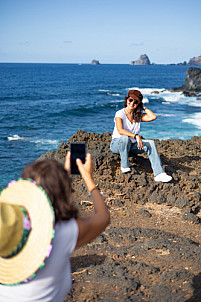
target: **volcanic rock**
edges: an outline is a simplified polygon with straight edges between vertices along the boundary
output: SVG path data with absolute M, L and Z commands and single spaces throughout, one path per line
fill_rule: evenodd
M 129 157 L 131 173 L 121 174 L 119 155 L 112 153 L 109 148 L 111 139 L 111 133 L 89 133 L 79 130 L 67 142 L 63 142 L 57 151 L 49 151 L 38 159 L 53 158 L 63 163 L 71 142 L 85 142 L 88 150 L 92 155 L 94 166 L 94 179 L 111 213 L 111 224 L 105 231 L 92 242 L 75 251 L 71 257 L 72 269 L 73 287 L 64 302 L 87 301 L 140 301 L 165 302 L 171 301 L 190 302 L 201 301 L 201 204 L 201 137 L 193 137 L 187 140 L 171 139 L 161 141 L 155 140 L 164 170 L 172 175 L 173 179 L 170 183 L 158 183 L 154 181 L 153 174 L 147 155 L 143 154 Z M 91 198 L 80 176 L 75 176 L 73 183 L 73 200 L 78 205 L 82 215 L 88 215 L 93 209 Z
M 201 66 L 201 56 L 197 56 L 199 57 L 194 57 L 190 59 L 188 65 Z
M 135 61 L 131 61 L 130 64 L 131 65 L 150 65 L 150 61 L 147 55 L 146 54 L 142 54 L 144 55 L 141 55 L 139 59 Z
M 197 92 L 201 92 L 201 70 L 200 68 L 190 67 L 190 68 L 186 70 L 186 74 L 185 83 L 181 86 L 182 87 L 170 89 L 173 91 L 183 91 L 183 93 L 187 96 L 191 96 L 194 95 L 195 97 Z
M 92 59 L 91 65 L 99 65 L 101 63 L 99 61 L 94 59 L 93 61 Z

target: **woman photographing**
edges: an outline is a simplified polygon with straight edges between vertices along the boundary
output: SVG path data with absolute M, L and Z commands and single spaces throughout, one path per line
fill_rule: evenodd
M 116 112 L 114 120 L 115 124 L 113 132 L 112 137 L 110 148 L 113 153 L 120 154 L 121 160 L 121 169 L 122 173 L 127 173 L 131 171 L 128 158 L 129 153 L 134 154 L 138 154 L 142 153 L 147 152 L 151 165 L 152 169 L 154 173 L 154 180 L 158 182 L 168 182 L 173 178 L 164 172 L 158 152 L 154 140 L 142 140 L 139 135 L 140 131 L 141 122 L 149 122 L 153 121 L 157 118 L 155 114 L 150 110 L 144 106 L 142 102 L 143 96 L 140 91 L 136 90 L 130 90 L 125 98 L 124 108 Z
M 83 217 L 78 217 L 78 210 L 72 202 L 71 189 L 70 166 L 70 151 L 66 157 L 64 166 L 56 161 L 51 159 L 36 162 L 26 167 L 23 172 L 22 177 L 17 181 L 13 181 L 0 193 L 0 301 L 3 302 L 37 302 L 42 301 L 63 302 L 65 297 L 71 288 L 72 283 L 70 257 L 74 250 L 90 242 L 98 236 L 106 227 L 110 221 L 110 215 L 104 200 L 93 179 L 92 172 L 93 172 L 91 155 L 88 152 L 84 165 L 80 159 L 76 159 L 77 166 L 89 192 L 90 192 L 94 207 L 94 212 L 90 215 Z

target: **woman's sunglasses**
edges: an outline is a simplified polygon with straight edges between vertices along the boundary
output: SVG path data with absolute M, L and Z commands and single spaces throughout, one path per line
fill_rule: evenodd
M 136 104 L 137 106 L 138 102 L 138 101 L 134 99 L 131 98 L 129 99 L 128 100 L 129 103 L 134 102 L 134 104 Z

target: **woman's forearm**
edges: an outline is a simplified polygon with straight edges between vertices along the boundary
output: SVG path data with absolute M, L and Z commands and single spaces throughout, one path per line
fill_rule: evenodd
M 88 153 L 87 156 L 87 160 L 86 165 L 83 165 L 79 159 L 78 161 L 80 172 L 85 183 L 89 192 L 91 193 L 92 200 L 94 205 L 94 210 L 95 214 L 99 214 L 98 213 L 103 216 L 104 219 L 108 220 L 109 218 L 109 212 L 102 196 L 94 181 L 92 174 L 92 164 L 91 157 Z
M 124 135 L 128 136 L 132 138 L 134 138 L 134 133 L 128 131 L 124 129 L 117 129 L 120 135 Z
M 117 130 L 120 135 L 124 135 L 134 138 L 134 133 L 128 131 L 123 128 L 123 122 L 121 118 L 119 117 L 117 117 L 116 120 L 116 124 Z
M 82 160 L 77 159 L 77 163 L 79 170 L 86 185 L 88 190 L 91 192 L 92 201 L 94 206 L 94 213 L 86 218 L 78 218 L 77 220 L 79 231 L 78 239 L 77 244 L 77 248 L 89 242 L 98 236 L 106 227 L 110 222 L 110 215 L 107 207 L 102 196 L 93 179 L 92 174 L 92 164 L 91 155 L 87 153 L 85 165 L 80 161 Z
M 87 176 L 89 177 L 85 178 L 84 179 L 85 183 L 87 187 L 87 188 L 91 194 L 92 200 L 94 205 L 94 209 L 95 213 L 96 213 L 100 212 L 109 214 L 109 213 L 106 206 L 103 198 L 92 177 Z
M 104 218 L 106 222 L 106 226 L 109 223 L 110 219 L 110 215 L 107 207 L 105 203 L 101 193 L 100 192 L 98 188 L 92 190 L 91 195 L 94 206 L 94 212 L 96 213 L 100 213 L 104 214 Z
M 143 114 L 142 117 L 142 122 L 147 122 L 155 120 L 157 118 L 155 114 L 149 109 L 145 107 L 144 108 L 144 112 L 145 110 L 146 114 Z
M 93 180 L 93 179 L 86 181 L 87 189 L 92 188 L 91 192 L 91 196 L 94 207 L 94 213 L 87 217 L 86 218 L 82 217 L 77 219 L 77 220 L 79 231 L 78 239 L 76 247 L 77 248 L 81 247 L 83 245 L 88 243 L 94 239 L 105 230 L 105 229 L 110 222 L 110 214 L 102 196 L 99 190 L 96 186 Z

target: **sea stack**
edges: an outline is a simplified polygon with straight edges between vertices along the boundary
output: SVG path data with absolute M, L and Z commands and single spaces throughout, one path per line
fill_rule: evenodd
M 94 59 L 93 61 L 92 59 L 91 65 L 100 65 L 100 62 L 99 61 Z
M 130 64 L 131 65 L 149 65 L 151 64 L 149 59 L 147 55 L 146 54 L 142 54 L 144 55 L 141 55 L 139 59 L 135 61 L 131 61 Z

